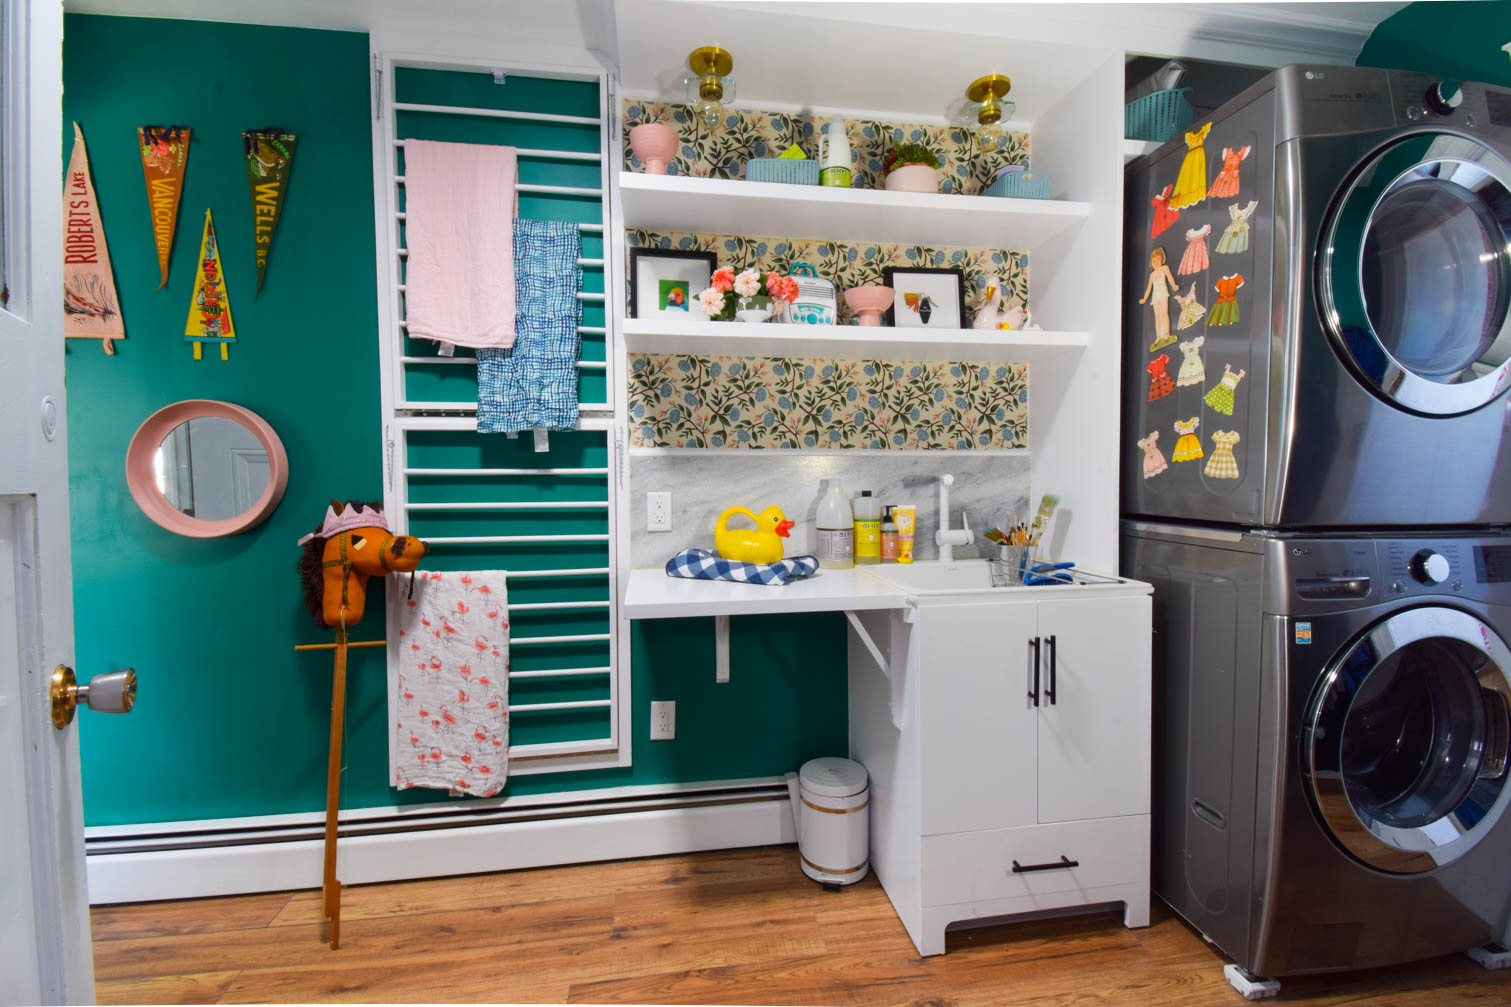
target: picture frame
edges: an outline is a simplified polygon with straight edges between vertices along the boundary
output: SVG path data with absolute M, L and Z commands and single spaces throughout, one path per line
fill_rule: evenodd
M 885 267 L 883 283 L 893 288 L 893 303 L 886 313 L 886 324 L 890 326 L 931 329 L 959 329 L 965 327 L 964 273 L 960 268 Z
M 658 318 L 666 320 L 702 320 L 702 316 L 693 310 L 693 302 L 699 293 L 710 286 L 712 274 L 717 269 L 717 258 L 715 252 L 637 247 L 630 249 L 628 268 L 630 291 L 629 318 Z

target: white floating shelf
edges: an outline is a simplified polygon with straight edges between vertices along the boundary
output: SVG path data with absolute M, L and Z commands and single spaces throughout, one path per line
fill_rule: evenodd
M 626 319 L 623 324 L 624 343 L 630 352 L 784 357 L 807 356 L 920 360 L 949 360 L 995 362 L 1034 362 L 1048 356 L 1079 351 L 1087 347 L 1088 333 L 1044 330 L 1013 331 L 961 329 L 928 330 L 913 328 L 695 321 L 664 321 L 660 319 Z
M 780 586 L 669 577 L 662 569 L 632 569 L 621 609 L 626 618 L 634 619 L 774 614 L 821 611 L 849 611 L 906 608 L 909 595 L 859 570 L 822 570 L 812 577 Z
M 676 231 L 952 247 L 1029 249 L 1076 225 L 1090 214 L 1090 205 L 1083 202 L 1003 198 L 798 185 L 620 172 L 619 180 L 625 228 Z
M 1123 162 L 1126 164 L 1142 156 L 1152 153 L 1164 145 L 1160 142 L 1125 139 L 1122 143 Z

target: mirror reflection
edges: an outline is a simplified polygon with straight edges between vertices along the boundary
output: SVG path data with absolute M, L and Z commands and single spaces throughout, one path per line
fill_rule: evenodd
M 159 446 L 154 459 L 154 468 L 157 488 L 171 505 L 185 515 L 208 521 L 228 520 L 249 511 L 262 495 L 269 478 L 269 461 L 265 449 L 252 431 L 232 420 L 220 417 L 196 417 L 173 428 Z

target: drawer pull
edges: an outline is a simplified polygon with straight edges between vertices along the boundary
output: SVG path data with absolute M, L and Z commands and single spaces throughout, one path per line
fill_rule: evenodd
M 1050 870 L 1073 868 L 1079 866 L 1079 862 L 1068 858 L 1062 854 L 1058 862 L 1040 864 L 1022 865 L 1016 860 L 1012 860 L 1012 873 L 1016 874 Z

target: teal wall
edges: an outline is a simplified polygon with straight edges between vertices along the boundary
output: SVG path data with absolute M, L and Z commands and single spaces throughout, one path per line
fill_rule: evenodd
M 294 656 L 290 645 L 322 639 L 302 606 L 295 541 L 318 521 L 330 496 L 380 498 L 381 474 L 367 38 L 359 34 L 71 14 L 65 18 L 64 115 L 84 128 L 129 336 L 109 358 L 94 343 L 70 342 L 67 367 L 78 668 L 84 675 L 134 665 L 142 681 L 137 707 L 129 717 L 81 717 L 86 822 L 107 825 L 312 811 L 322 807 L 331 664 L 327 654 Z M 631 642 L 635 766 L 621 770 L 517 777 L 505 794 L 776 774 L 812 757 L 846 752 L 843 617 L 823 614 L 734 620 L 731 683 L 714 684 L 711 619 L 637 623 Z M 264 525 L 236 537 L 204 541 L 175 537 L 148 521 L 130 500 L 122 474 L 126 447 L 139 422 L 164 404 L 190 397 L 227 399 L 259 412 L 278 432 L 289 454 L 290 478 L 284 502 Z M 387 785 L 387 719 L 382 658 L 374 649 L 352 652 L 343 807 L 364 807 L 445 799 L 430 791 L 393 792 Z M 194 133 L 168 287 L 159 290 L 136 134 L 138 124 L 192 125 Z M 250 201 L 239 132 L 271 124 L 299 133 L 300 142 L 263 292 L 254 299 Z M 182 339 L 203 212 L 213 209 L 239 339 L 225 363 L 212 351 L 197 363 Z M 649 743 L 649 701 L 678 701 L 678 739 Z M 356 636 L 375 639 L 384 632 L 381 607 L 372 607 Z
M 1356 59 L 1356 65 L 1412 70 L 1511 87 L 1511 57 L 1500 47 L 1511 40 L 1511 0 L 1439 0 L 1412 3 L 1378 25 Z

